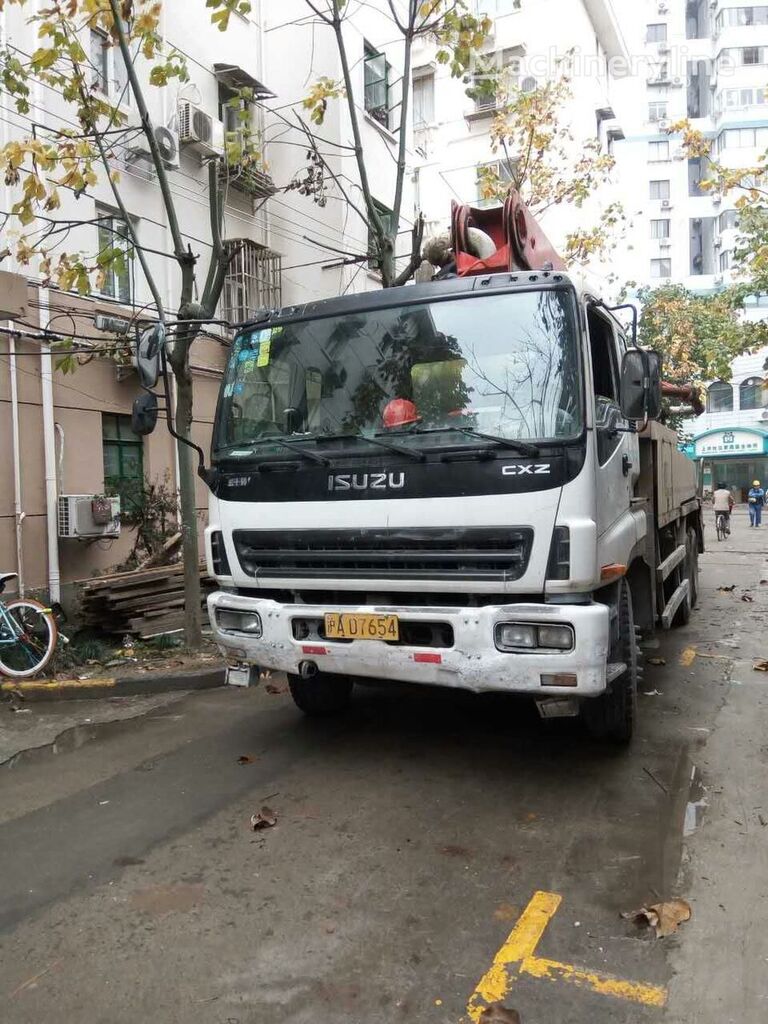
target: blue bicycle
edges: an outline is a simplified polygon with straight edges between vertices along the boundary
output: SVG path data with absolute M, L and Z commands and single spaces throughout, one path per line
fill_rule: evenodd
M 32 599 L 20 598 L 5 602 L 0 597 L 0 673 L 14 679 L 24 679 L 36 675 L 48 664 L 56 648 L 58 637 L 57 625 L 51 609 Z M 0 595 L 8 582 L 17 577 L 16 573 L 0 573 Z

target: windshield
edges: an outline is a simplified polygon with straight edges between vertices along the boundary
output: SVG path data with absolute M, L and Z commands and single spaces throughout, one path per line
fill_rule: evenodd
M 259 444 L 260 453 L 270 452 L 269 438 L 275 439 L 273 450 L 287 456 L 287 446 L 276 441 L 330 437 L 395 439 L 397 443 L 422 448 L 449 443 L 478 446 L 467 430 L 506 439 L 549 440 L 572 437 L 582 430 L 578 347 L 572 294 L 565 290 L 543 290 L 479 296 L 366 311 L 250 330 L 238 335 L 233 345 L 220 398 L 214 436 L 214 453 L 237 457 L 252 454 L 249 445 Z

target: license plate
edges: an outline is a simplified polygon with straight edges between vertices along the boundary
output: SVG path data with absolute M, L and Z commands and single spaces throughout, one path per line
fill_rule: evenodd
M 398 617 L 394 615 L 384 615 L 349 613 L 326 613 L 325 618 L 325 631 L 327 639 L 345 639 L 397 641 L 399 637 L 399 628 Z

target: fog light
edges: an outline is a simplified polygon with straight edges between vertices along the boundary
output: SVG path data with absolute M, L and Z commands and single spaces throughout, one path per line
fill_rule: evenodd
M 540 674 L 540 685 L 554 687 L 576 687 L 578 684 L 578 679 L 576 674 L 568 673 L 558 673 L 554 674 Z
M 216 614 L 216 621 L 219 628 L 225 632 L 246 633 L 259 638 L 262 634 L 262 624 L 260 616 L 256 613 L 231 609 L 217 609 Z
M 501 650 L 517 649 L 522 648 L 534 649 L 537 645 L 536 634 L 536 626 L 514 623 L 501 623 L 496 625 L 495 638 L 496 646 Z
M 538 630 L 538 647 L 563 650 L 570 650 L 574 647 L 573 632 L 570 626 L 562 625 L 548 625 L 546 626 L 540 626 Z

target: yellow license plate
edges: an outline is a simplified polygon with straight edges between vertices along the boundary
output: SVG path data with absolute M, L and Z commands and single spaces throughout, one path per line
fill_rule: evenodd
M 399 625 L 397 615 L 384 615 L 349 613 L 326 613 L 325 618 L 325 632 L 328 639 L 382 640 L 387 641 L 397 641 L 399 637 Z

